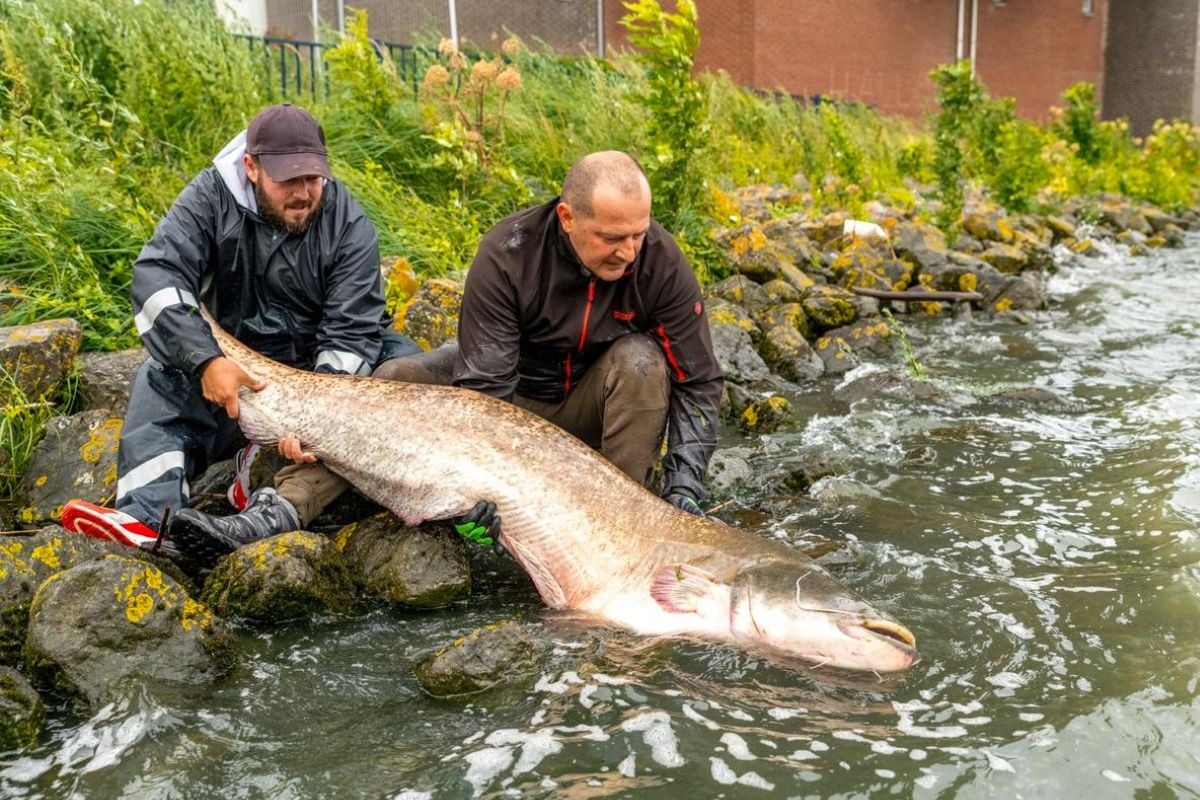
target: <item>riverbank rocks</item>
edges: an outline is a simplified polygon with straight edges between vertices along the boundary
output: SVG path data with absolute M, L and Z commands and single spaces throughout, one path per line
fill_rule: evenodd
M 146 681 L 193 685 L 208 684 L 227 673 L 231 665 L 230 636 L 224 624 L 161 570 L 144 562 L 109 554 L 56 574 L 42 584 L 32 604 L 24 657 L 34 684 L 67 694 L 79 694 L 94 708 L 119 696 L 130 683 Z
M 116 551 L 117 545 L 103 542 L 95 538 L 71 534 L 58 526 L 48 526 L 32 536 L 13 536 L 0 538 L 0 663 L 15 664 L 20 662 L 22 649 L 26 637 L 30 607 L 37 590 L 45 580 L 66 569 Z
M 18 671 L 10 667 L 0 667 L 0 751 L 31 747 L 37 743 L 44 717 L 44 705 L 40 696 L 26 678 Z
M 242 547 L 221 559 L 206 580 L 201 598 L 203 603 L 219 616 L 260 622 L 277 623 L 311 615 L 346 613 L 354 607 L 356 600 L 355 587 L 344 558 L 333 542 L 323 536 L 302 530 L 276 535 Z
M 21 483 L 20 494 L 23 500 L 18 517 L 26 524 L 60 519 L 64 504 L 75 497 L 101 505 L 110 505 L 116 493 L 117 471 L 117 456 L 122 420 L 103 409 L 62 417 L 55 417 L 49 421 Z
M 450 279 L 434 278 L 424 282 L 395 315 L 394 328 L 415 340 L 425 350 L 433 349 L 448 341 L 456 338 L 463 288 L 461 283 Z
M 812 323 L 816 331 L 823 331 L 853 323 L 858 318 L 858 308 L 853 293 L 843 287 L 824 285 L 817 285 L 804 292 L 801 304 L 808 318 Z
M 81 353 L 77 360 L 79 369 L 78 380 L 78 393 L 81 410 L 107 409 L 113 416 L 123 416 L 128 403 L 134 373 L 148 356 L 143 347 L 113 352 Z
M 383 513 L 347 526 L 336 536 L 336 545 L 342 552 L 351 572 L 368 598 L 419 608 L 438 608 L 468 596 L 471 590 L 470 564 L 462 539 L 437 523 L 416 527 L 406 526 L 390 513 Z
M 35 402 L 50 395 L 60 384 L 71 369 L 83 338 L 83 328 L 77 321 L 70 319 L 56 319 L 27 325 L 0 328 L 0 375 L 4 375 L 6 386 L 0 388 L 0 399 L 7 399 L 10 393 L 15 393 L 12 402 Z
M 514 621 L 506 621 L 475 630 L 446 647 L 431 654 L 414 666 L 413 673 L 424 690 L 434 697 L 449 697 L 476 693 L 500 686 L 517 684 L 523 677 L 531 677 L 538 653 L 543 648 L 524 626 Z

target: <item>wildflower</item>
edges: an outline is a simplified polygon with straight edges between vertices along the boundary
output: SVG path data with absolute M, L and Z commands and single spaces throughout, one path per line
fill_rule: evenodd
M 478 61 L 472 66 L 470 79 L 474 83 L 486 84 L 496 79 L 499 69 L 498 64 L 492 61 Z
M 437 51 L 442 55 L 449 55 L 457 51 L 452 40 L 448 38 L 441 38 L 437 47 Z
M 439 64 L 435 64 L 428 69 L 423 80 L 423 88 L 430 90 L 436 89 L 448 83 L 450 79 L 450 73 L 446 68 Z
M 461 51 L 456 51 L 450 55 L 449 62 L 450 68 L 456 71 L 460 71 L 466 68 L 468 61 Z
M 512 57 L 521 51 L 521 45 L 520 40 L 515 37 L 511 37 L 504 40 L 501 46 L 501 52 L 506 56 Z
M 502 71 L 496 79 L 496 84 L 499 89 L 506 92 L 514 91 L 520 88 L 522 81 L 521 76 L 518 70 L 512 67 L 508 67 Z

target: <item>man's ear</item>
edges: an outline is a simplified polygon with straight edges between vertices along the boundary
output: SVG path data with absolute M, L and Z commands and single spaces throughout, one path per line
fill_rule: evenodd
M 258 167 L 251 155 L 247 153 L 243 155 L 243 161 L 246 171 L 248 177 L 251 182 L 257 185 L 258 181 Z
M 561 226 L 565 232 L 569 234 L 574 220 L 574 213 L 570 206 L 565 202 L 559 202 L 555 209 Z

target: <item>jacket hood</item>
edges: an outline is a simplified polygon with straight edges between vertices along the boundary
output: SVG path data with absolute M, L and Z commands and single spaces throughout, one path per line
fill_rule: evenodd
M 247 175 L 243 159 L 246 149 L 246 131 L 243 130 L 228 143 L 224 147 L 212 161 L 224 184 L 239 205 L 257 214 L 257 204 L 253 187 Z

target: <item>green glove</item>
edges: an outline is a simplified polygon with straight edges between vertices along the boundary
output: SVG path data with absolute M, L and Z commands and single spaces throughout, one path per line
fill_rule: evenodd
M 452 524 L 457 533 L 469 540 L 482 545 L 492 545 L 500 531 L 500 518 L 496 513 L 496 507 L 494 503 L 487 501 L 480 501 L 464 516 Z

